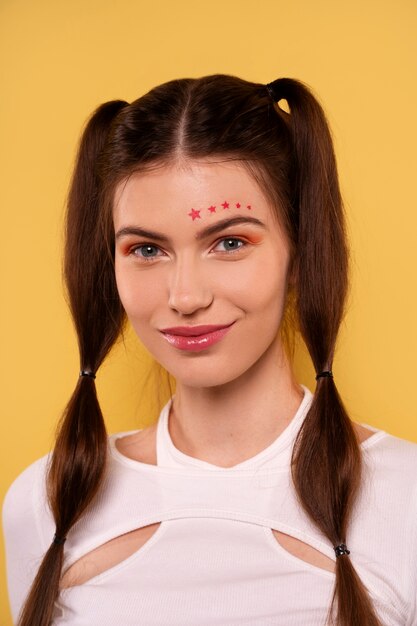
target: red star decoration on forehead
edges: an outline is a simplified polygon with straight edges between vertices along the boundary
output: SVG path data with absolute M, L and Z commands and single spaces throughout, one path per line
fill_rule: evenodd
M 209 207 L 208 210 L 211 213 L 215 213 L 216 211 L 216 206 L 213 205 Z
M 237 203 L 236 204 L 236 208 L 240 208 L 241 206 L 239 202 Z
M 225 209 L 229 208 L 229 204 L 226 200 L 221 206 L 223 206 L 224 210 Z
M 187 214 L 192 218 L 193 221 L 198 218 L 201 219 L 200 212 L 200 210 L 196 210 L 193 208 L 192 208 L 190 213 Z

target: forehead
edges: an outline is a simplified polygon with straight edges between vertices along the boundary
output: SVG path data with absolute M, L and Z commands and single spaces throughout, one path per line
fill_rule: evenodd
M 116 229 L 125 222 L 134 219 L 155 223 L 160 223 L 175 217 L 175 221 L 184 224 L 194 222 L 200 224 L 222 218 L 244 212 L 259 217 L 266 221 L 275 220 L 275 212 L 255 180 L 240 161 L 217 162 L 201 161 L 188 161 L 180 165 L 163 166 L 144 172 L 135 172 L 117 186 L 114 198 L 113 216 Z M 199 217 L 194 220 L 192 210 L 200 212 Z

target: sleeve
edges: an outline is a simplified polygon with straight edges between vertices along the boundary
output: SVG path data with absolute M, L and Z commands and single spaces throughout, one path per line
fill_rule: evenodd
M 45 481 L 48 458 L 48 454 L 25 469 L 14 481 L 7 491 L 2 508 L 3 529 L 5 543 L 7 582 L 10 604 L 13 620 L 15 622 L 35 576 L 43 556 L 52 540 L 55 524 L 46 497 L 46 485 Z

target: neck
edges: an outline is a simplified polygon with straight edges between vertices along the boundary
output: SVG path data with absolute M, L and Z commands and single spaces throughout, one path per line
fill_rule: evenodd
M 288 425 L 296 412 L 303 398 L 303 390 L 295 381 L 290 364 L 281 343 L 277 341 L 263 357 L 252 368 L 239 378 L 221 386 L 211 387 L 189 387 L 177 381 L 176 393 L 169 418 L 169 429 L 171 438 L 176 448 L 190 456 L 223 467 L 231 467 L 257 454 L 273 442 Z

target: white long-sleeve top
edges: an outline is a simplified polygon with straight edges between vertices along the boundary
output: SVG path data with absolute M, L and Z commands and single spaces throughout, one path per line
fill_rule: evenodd
M 291 422 L 272 444 L 253 457 L 230 468 L 222 468 L 186 455 L 175 447 L 170 437 L 168 423 L 170 401 L 160 413 L 157 429 L 157 466 L 126 458 L 116 449 L 115 440 L 129 433 L 117 433 L 109 436 L 109 463 L 105 481 L 94 503 L 68 534 L 64 554 L 64 570 L 93 549 L 122 534 L 153 523 L 162 522 L 150 539 L 128 558 L 84 583 L 62 590 L 56 602 L 53 626 L 129 626 L 324 626 L 333 590 L 334 574 L 289 553 L 278 543 L 271 529 L 288 534 L 310 545 L 334 560 L 334 549 L 298 505 L 289 469 L 294 440 L 312 400 L 312 393 L 304 386 L 304 398 Z M 350 558 L 371 595 L 383 624 L 389 626 L 415 626 L 417 622 L 416 604 L 417 586 L 417 446 L 373 428 L 374 434 L 361 444 L 364 458 L 364 480 L 347 537 Z M 3 506 L 9 598 L 15 620 L 43 555 L 52 541 L 55 527 L 45 494 L 45 474 L 48 455 L 28 467 L 9 488 Z

